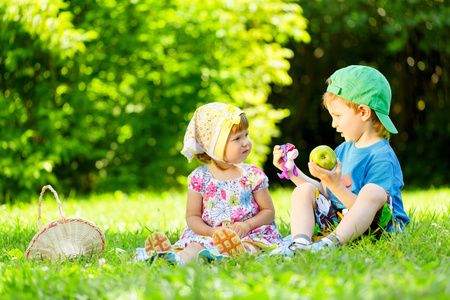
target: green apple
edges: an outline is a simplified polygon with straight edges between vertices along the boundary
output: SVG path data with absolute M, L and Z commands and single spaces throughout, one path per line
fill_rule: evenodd
M 317 164 L 318 166 L 328 170 L 332 170 L 335 166 L 337 162 L 336 156 L 334 152 L 331 147 L 324 145 L 320 145 L 322 146 L 318 146 L 311 151 L 310 156 L 310 160 Z

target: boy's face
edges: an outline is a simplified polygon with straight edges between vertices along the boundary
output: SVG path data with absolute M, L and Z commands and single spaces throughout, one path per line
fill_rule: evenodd
M 332 127 L 336 129 L 347 142 L 358 142 L 364 133 L 364 123 L 361 117 L 361 114 L 348 106 L 342 100 L 336 99 L 338 100 L 327 101 L 327 107 L 329 112 L 332 118 Z
M 249 130 L 248 129 L 244 130 L 235 132 L 231 132 L 228 138 L 225 148 L 224 157 L 224 161 L 235 164 L 241 163 L 245 161 L 250 153 L 252 148 L 252 143 L 249 137 Z

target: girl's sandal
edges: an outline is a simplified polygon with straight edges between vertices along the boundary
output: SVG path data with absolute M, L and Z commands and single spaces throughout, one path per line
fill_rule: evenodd
M 234 257 L 240 254 L 247 253 L 240 240 L 240 239 L 234 231 L 228 228 L 224 228 L 215 232 L 212 236 L 213 243 L 218 252 L 223 255 Z
M 172 246 L 169 240 L 165 234 L 160 232 L 155 232 L 149 236 L 145 241 L 145 249 L 146 253 L 150 256 L 156 253 L 161 252 L 166 252 L 172 249 Z

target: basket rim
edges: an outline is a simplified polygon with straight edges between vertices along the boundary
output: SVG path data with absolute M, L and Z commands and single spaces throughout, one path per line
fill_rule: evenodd
M 38 231 L 30 242 L 27 249 L 25 253 L 26 258 L 28 258 L 35 244 L 41 235 L 51 228 L 59 226 L 63 226 L 65 224 L 74 222 L 78 222 L 83 223 L 91 227 L 90 229 L 97 232 L 102 242 L 102 248 L 100 252 L 102 254 L 105 250 L 106 239 L 102 230 L 96 225 L 89 221 L 82 218 L 63 218 L 57 219 L 52 221 L 43 227 Z

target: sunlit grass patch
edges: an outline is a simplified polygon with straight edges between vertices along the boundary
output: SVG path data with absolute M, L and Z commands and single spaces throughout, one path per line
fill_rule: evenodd
M 184 267 L 172 266 L 161 258 L 135 264 L 133 260 L 136 247 L 143 247 L 145 238 L 154 231 L 164 231 L 172 242 L 176 241 L 185 225 L 184 217 L 186 200 L 185 193 L 167 193 L 159 194 L 139 193 L 127 195 L 120 192 L 68 200 L 61 190 L 59 194 L 66 217 L 83 217 L 104 229 L 107 241 L 105 253 L 89 259 L 81 258 L 63 263 L 31 262 L 22 257 L 14 257 L 15 249 L 24 252 L 37 230 L 37 199 L 29 204 L 19 204 L 12 207 L 0 205 L 0 294 L 2 299 L 228 299 L 240 298 L 257 299 L 327 299 L 447 299 L 450 295 L 450 245 L 448 200 L 449 188 L 425 191 L 407 191 L 403 194 L 406 210 L 411 216 L 411 223 L 402 234 L 386 234 L 378 241 L 365 237 L 338 250 L 316 254 L 300 253 L 294 257 L 277 257 L 261 259 L 248 257 L 204 265 L 190 264 Z M 271 192 L 277 212 L 277 222 L 283 235 L 289 234 L 289 207 L 291 190 L 287 188 L 275 190 Z M 46 194 L 42 207 L 43 225 L 55 219 L 60 218 L 56 202 L 51 194 Z

